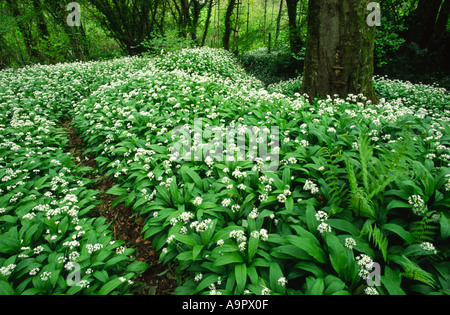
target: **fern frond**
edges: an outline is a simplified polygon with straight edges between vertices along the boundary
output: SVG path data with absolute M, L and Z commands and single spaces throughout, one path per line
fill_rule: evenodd
M 428 272 L 424 270 L 419 266 L 403 255 L 400 259 L 396 259 L 395 262 L 400 265 L 403 269 L 405 271 L 401 274 L 409 279 L 419 281 L 428 285 L 434 288 L 435 288 L 436 283 L 432 275 Z
M 361 236 L 367 236 L 368 241 L 372 242 L 375 246 L 377 246 L 381 253 L 383 257 L 384 261 L 386 261 L 387 257 L 388 240 L 387 238 L 382 231 L 382 230 L 377 227 L 373 220 L 367 220 L 363 226 L 360 237 Z
M 433 241 L 439 233 L 439 228 L 436 224 L 436 220 L 432 216 L 434 212 L 427 212 L 422 218 L 421 220 L 416 221 L 412 223 L 409 230 L 411 234 L 414 238 L 416 242 Z

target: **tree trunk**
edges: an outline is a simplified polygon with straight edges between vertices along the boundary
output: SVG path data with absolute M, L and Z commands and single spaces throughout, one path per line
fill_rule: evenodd
M 280 30 L 280 26 L 282 14 L 283 8 L 283 1 L 285 0 L 280 0 L 279 9 L 276 22 L 276 26 L 275 41 L 275 46 L 276 46 L 278 39 Z
M 332 96 L 336 94 L 343 99 L 350 94 L 363 94 L 370 100 L 374 102 L 378 101 L 373 88 L 374 56 L 374 43 L 376 28 L 367 25 L 367 17 L 369 13 L 367 6 L 370 0 L 310 0 L 308 12 L 308 30 L 302 92 L 308 94 L 310 98 Z
M 203 47 L 205 44 L 206 39 L 210 23 L 211 13 L 212 15 L 213 0 L 210 0 L 209 2 L 207 15 L 205 23 L 205 27 L 202 39 L 201 46 Z
M 446 31 L 447 24 L 450 16 L 450 0 L 445 0 L 440 9 L 439 15 L 436 21 L 434 29 L 433 36 L 431 36 L 430 41 L 428 45 L 432 50 L 439 46 L 441 42 L 445 35 Z
M 297 7 L 299 0 L 286 0 L 287 10 L 288 14 L 289 30 L 289 37 L 291 49 L 293 53 L 297 53 L 300 52 L 302 46 L 302 42 L 300 34 L 300 31 L 297 25 Z
M 226 50 L 229 50 L 230 46 L 229 47 L 230 38 L 232 30 L 231 22 L 231 18 L 236 2 L 236 0 L 229 0 L 228 6 L 226 11 L 224 23 L 225 24 L 225 28 L 224 35 L 222 40 L 223 44 L 223 48 Z

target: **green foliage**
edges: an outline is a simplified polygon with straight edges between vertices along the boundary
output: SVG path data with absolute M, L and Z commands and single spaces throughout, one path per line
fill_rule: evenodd
M 377 77 L 376 86 L 383 99 L 375 105 L 356 95 L 344 99 L 330 98 L 309 103 L 288 84 L 272 85 L 273 91 L 266 90 L 262 82 L 246 74 L 232 55 L 221 50 L 203 48 L 182 50 L 153 58 L 123 58 L 112 61 L 60 65 L 54 68 L 39 66 L 17 71 L 14 83 L 10 82 L 10 71 L 0 72 L 0 89 L 3 144 L 0 148 L 0 175 L 4 196 L 0 197 L 1 214 L 0 265 L 5 276 L 0 279 L 0 292 L 13 293 L 66 292 L 62 283 L 67 274 L 55 261 L 71 252 L 64 243 L 76 234 L 77 226 L 64 211 L 47 220 L 46 213 L 35 208 L 38 202 L 60 208 L 78 206 L 79 224 L 86 233 L 78 237 L 83 278 L 91 282 L 90 288 L 80 288 L 80 293 L 128 293 L 125 282 L 145 267 L 136 262 L 129 264 L 127 251 L 117 256 L 110 232 L 101 220 L 88 219 L 86 215 L 95 204 L 94 191 L 77 183 L 81 169 L 59 148 L 65 141 L 53 123 L 65 115 L 74 117 L 72 124 L 98 162 L 98 170 L 116 181 L 108 193 L 116 197 L 114 204 L 123 202 L 144 219 L 143 238 L 150 239 L 162 263 L 175 263 L 182 278 L 176 294 L 449 294 L 448 282 L 450 173 L 448 165 L 450 141 L 445 91 Z M 237 129 L 247 127 L 259 131 L 279 127 L 278 168 L 270 172 L 264 171 L 265 161 L 247 158 L 252 149 L 248 135 L 236 132 L 235 139 L 245 139 L 245 157 L 241 161 L 229 145 L 230 159 L 221 158 L 216 141 L 225 139 L 231 126 Z M 40 275 L 33 280 L 25 280 L 27 263 L 32 268 L 44 262 L 40 272 L 53 272 L 56 285 L 44 288 Z M 45 82 L 34 80 L 28 91 L 29 98 L 26 106 L 19 107 L 17 97 L 26 79 L 48 72 L 54 75 Z M 381 276 L 379 286 L 369 286 L 367 279 L 375 264 L 379 262 Z M 44 248 L 38 256 L 22 257 L 21 240 L 30 246 L 30 255 L 40 243 Z M 7 163 L 17 163 L 25 173 L 11 173 Z M 68 185 L 53 182 L 61 171 Z M 99 251 L 89 253 L 89 244 L 103 244 Z M 196 150 L 197 155 L 184 151 L 180 143 Z M 16 147 L 21 139 L 31 141 L 27 147 Z M 411 104 L 409 97 L 431 101 Z M 66 199 L 71 188 L 77 199 Z M 62 95 L 57 101 L 49 96 L 56 92 Z M 196 127 L 196 119 L 202 118 L 202 128 Z M 177 131 L 180 126 L 188 128 L 184 134 Z M 42 154 L 30 152 L 30 148 L 38 148 Z M 85 274 L 89 267 L 95 273 Z M 75 287 L 66 293 L 77 293 Z

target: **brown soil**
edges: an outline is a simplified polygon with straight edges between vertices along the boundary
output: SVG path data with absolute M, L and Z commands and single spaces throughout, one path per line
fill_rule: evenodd
M 90 172 L 84 176 L 94 180 L 94 185 L 90 188 L 100 191 L 96 198 L 101 202 L 92 212 L 96 215 L 105 217 L 111 225 L 115 238 L 126 242 L 127 247 L 134 248 L 137 260 L 146 262 L 150 267 L 135 281 L 135 294 L 146 295 L 160 295 L 173 294 L 177 284 L 174 267 L 163 266 L 158 260 L 158 255 L 152 247 L 150 240 L 144 240 L 141 232 L 143 227 L 143 219 L 137 216 L 131 207 L 125 207 L 124 203 L 112 206 L 115 196 L 106 193 L 110 188 L 114 186 L 114 180 L 100 175 Z M 62 126 L 66 131 L 69 141 L 69 145 L 68 150 L 75 159 L 79 158 L 79 165 L 86 166 L 96 169 L 97 165 L 95 159 L 91 157 L 89 153 L 84 154 L 85 148 L 83 141 L 77 135 L 71 124 L 71 119 L 64 122 Z

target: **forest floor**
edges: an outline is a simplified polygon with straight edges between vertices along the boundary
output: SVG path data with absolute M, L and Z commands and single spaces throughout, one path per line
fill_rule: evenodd
M 105 217 L 110 224 L 116 239 L 125 241 L 127 246 L 135 249 L 135 255 L 137 260 L 146 262 L 150 267 L 136 280 L 135 288 L 136 294 L 147 295 L 163 295 L 172 294 L 177 286 L 177 279 L 175 275 L 175 268 L 171 266 L 165 266 L 159 263 L 157 253 L 152 247 L 151 240 L 144 240 L 141 232 L 143 227 L 144 221 L 140 218 L 135 216 L 132 207 L 127 207 L 122 203 L 112 206 L 115 196 L 106 193 L 110 188 L 114 186 L 114 180 L 105 176 L 91 173 L 91 172 L 85 176 L 94 181 L 92 188 L 100 192 L 96 199 L 100 202 L 92 212 L 92 216 L 100 216 Z M 92 170 L 98 169 L 95 159 L 88 154 L 84 154 L 86 147 L 82 140 L 71 125 L 71 119 L 63 122 L 62 126 L 66 132 L 69 140 L 68 150 L 79 165 L 92 168 Z

